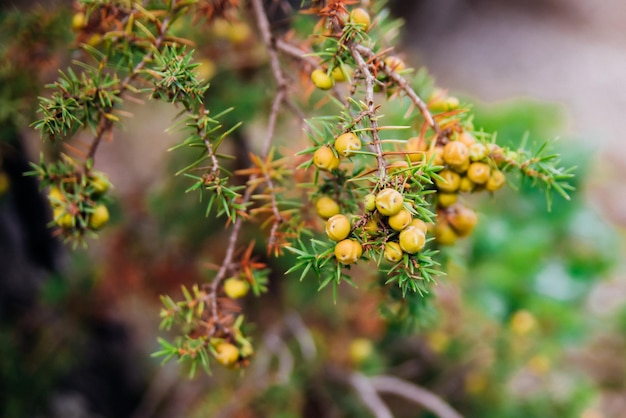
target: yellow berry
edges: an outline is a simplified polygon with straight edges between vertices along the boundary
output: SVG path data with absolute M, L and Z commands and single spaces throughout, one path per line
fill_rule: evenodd
M 48 198 L 52 206 L 59 206 L 63 205 L 66 200 L 64 195 L 59 187 L 55 186 L 52 186 L 48 194 Z
M 438 200 L 437 202 L 439 207 L 445 208 L 449 207 L 456 203 L 458 199 L 458 194 L 454 193 L 439 193 L 438 196 Z
M 66 229 L 72 228 L 74 224 L 74 220 L 71 214 L 70 214 L 64 209 L 60 207 L 55 207 L 53 210 L 53 218 L 55 223 L 61 228 Z
M 376 197 L 375 195 L 370 193 L 365 196 L 364 201 L 364 206 L 365 210 L 370 212 L 376 209 Z
M 313 156 L 313 162 L 315 166 L 322 170 L 329 171 L 335 170 L 339 167 L 340 163 L 339 159 L 333 152 L 330 148 L 326 146 L 322 146 L 316 150 Z
M 193 69 L 197 79 L 202 80 L 209 80 L 217 74 L 218 70 L 217 66 L 213 60 L 207 58 L 203 58 L 198 61 L 199 65 Z
M 369 340 L 364 338 L 357 338 L 350 343 L 349 348 L 349 353 L 350 359 L 353 363 L 357 364 L 361 363 L 371 357 L 374 351 L 373 343 Z
M 426 240 L 425 238 L 425 234 L 422 230 L 415 227 L 410 226 L 402 231 L 399 236 L 399 242 L 401 249 L 405 252 L 409 254 L 414 254 L 420 251 L 425 245 Z
M 331 198 L 326 196 L 321 196 L 316 202 L 316 210 L 319 216 L 325 219 L 329 218 L 340 213 L 340 208 L 337 202 Z
M 451 245 L 455 243 L 458 237 L 456 233 L 452 228 L 447 222 L 439 222 L 435 224 L 434 231 L 434 235 L 437 242 L 441 245 Z
M 377 233 L 378 231 L 378 225 L 375 219 L 374 218 L 370 218 L 363 228 L 368 234 L 373 235 Z
M 410 225 L 413 218 L 412 214 L 406 209 L 401 209 L 398 213 L 389 217 L 388 220 L 389 226 L 393 229 L 397 231 L 401 231 Z
M 475 185 L 470 179 L 466 177 L 462 177 L 460 181 L 459 187 L 459 191 L 464 192 L 470 192 L 474 189 Z
M 513 315 L 510 321 L 510 326 L 512 330 L 515 334 L 522 335 L 527 334 L 534 329 L 536 325 L 536 321 L 534 315 L 528 311 L 524 310 L 517 310 Z
M 472 209 L 458 205 L 453 208 L 454 209 L 448 218 L 448 221 L 450 225 L 460 237 L 464 237 L 468 235 L 472 232 L 478 221 L 478 218 L 476 214 Z
M 386 242 L 385 247 L 383 255 L 386 260 L 390 262 L 395 263 L 399 262 L 403 257 L 403 252 L 401 248 L 399 243 L 395 242 Z
M 497 190 L 503 187 L 506 181 L 505 175 L 499 170 L 494 170 L 491 174 L 485 186 L 487 190 L 492 192 Z
M 476 184 L 481 185 L 485 184 L 489 179 L 491 170 L 488 164 L 480 162 L 474 162 L 468 167 L 467 174 L 467 178 Z
M 446 92 L 444 90 L 437 88 L 432 93 L 428 100 L 428 106 L 432 111 L 436 112 L 440 112 L 452 110 L 458 107 L 459 103 L 457 98 L 453 97 L 448 97 Z
M 107 192 L 110 186 L 110 182 L 104 173 L 100 172 L 94 172 L 90 177 L 90 184 L 94 190 L 94 194 L 101 195 Z
M 432 165 L 440 166 L 444 164 L 444 161 L 443 156 L 444 150 L 443 146 L 435 146 L 435 147 L 428 151 L 426 155 L 427 157 L 427 161 L 432 161 Z
M 325 230 L 327 235 L 331 240 L 336 241 L 340 241 L 346 239 L 350 233 L 351 225 L 349 219 L 344 215 L 339 214 L 331 217 L 326 223 Z
M 403 71 L 406 67 L 406 65 L 404 61 L 398 57 L 394 56 L 389 56 L 384 59 L 384 63 L 394 71 L 399 72 Z
M 365 9 L 361 8 L 357 8 L 351 11 L 350 17 L 352 22 L 362 26 L 362 30 L 366 31 L 370 28 L 371 20 L 369 13 Z
M 229 367 L 235 365 L 239 358 L 239 352 L 238 348 L 234 345 L 230 343 L 225 342 L 221 342 L 214 346 L 214 356 L 217 361 L 223 365 Z
M 405 147 L 405 150 L 411 162 L 422 162 L 423 156 L 427 150 L 427 145 L 420 137 L 409 138 Z
M 224 281 L 223 286 L 224 292 L 229 298 L 233 299 L 237 299 L 245 297 L 248 294 L 250 287 L 249 281 L 241 279 L 237 277 L 230 277 Z
M 89 217 L 89 221 L 88 223 L 90 228 L 96 230 L 102 228 L 109 220 L 109 212 L 106 206 L 101 204 L 96 206 L 96 207 Z
M 459 107 L 460 103 L 458 98 L 454 96 L 449 96 L 445 101 L 445 106 L 448 111 L 457 109 Z
M 425 235 L 427 233 L 428 227 L 426 223 L 422 220 L 418 218 L 414 218 L 409 225 L 416 228 L 424 232 Z
M 228 26 L 226 36 L 232 43 L 236 44 L 240 44 L 244 42 L 249 39 L 252 35 L 252 31 L 249 25 L 245 22 L 237 21 L 239 22 L 234 22 Z
M 470 160 L 473 161 L 479 161 L 487 157 L 488 153 L 488 149 L 481 143 L 475 143 L 469 146 L 469 152 Z
M 343 82 L 347 80 L 350 72 L 350 70 L 347 70 L 345 66 L 339 65 L 335 67 L 334 67 L 331 73 L 331 75 L 335 82 Z
M 335 256 L 339 262 L 346 265 L 355 263 L 362 255 L 362 247 L 360 243 L 355 240 L 349 239 L 345 239 L 345 240 L 338 242 L 335 247 L 334 252 Z
M 477 143 L 476 139 L 473 135 L 466 131 L 464 131 L 457 136 L 457 141 L 462 143 L 466 145 L 468 148 Z
M 453 167 L 461 167 L 469 162 L 469 150 L 467 146 L 463 143 L 459 141 L 453 141 L 446 144 L 444 148 L 444 152 L 443 157 L 445 163 Z
M 357 151 L 361 149 L 361 142 L 357 135 L 351 132 L 342 134 L 335 139 L 334 146 L 340 156 L 347 157 L 353 155 L 354 151 Z
M 87 26 L 87 22 L 86 15 L 82 12 L 78 12 L 73 15 L 72 20 L 72 28 L 74 31 L 78 31 L 86 27 Z
M 403 207 L 403 196 L 397 191 L 393 189 L 389 188 L 385 188 L 378 193 L 376 197 L 376 206 L 380 214 L 387 216 L 392 216 L 398 213 Z
M 449 170 L 444 170 L 437 174 L 444 180 L 435 179 L 436 187 L 441 191 L 445 193 L 453 193 L 457 191 L 460 185 L 461 178 L 459 174 L 453 171 Z
M 333 79 L 322 69 L 315 69 L 311 74 L 311 79 L 316 87 L 322 90 L 327 90 L 333 87 L 334 83 Z

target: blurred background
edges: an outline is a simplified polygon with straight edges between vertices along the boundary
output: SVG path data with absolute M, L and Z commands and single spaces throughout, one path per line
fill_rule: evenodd
M 526 134 L 532 144 L 559 137 L 553 150 L 562 154 L 565 164 L 578 166 L 572 202 L 556 197 L 549 213 L 542 193 L 527 186 L 473 202 L 482 219 L 474 236 L 444 254 L 448 273 L 418 312 L 407 312 L 403 306 L 390 306 L 369 286 L 378 279 L 363 271 L 356 281 L 361 289 L 343 288 L 336 304 L 328 291 L 317 292 L 317 283 L 283 275 L 293 259 L 268 260 L 274 270 L 270 293 L 258 300 L 245 300 L 244 308 L 258 352 L 250 369 L 240 373 L 214 366 L 213 375 L 186 379 L 186 370 L 173 363 L 162 367 L 149 355 L 158 349 L 159 294 L 180 295 L 180 285 L 206 281 L 210 277 L 202 262 L 219 262 L 226 232 L 204 217 L 204 208 L 193 195 L 182 195 L 186 182 L 170 175 L 187 157 L 165 152 L 178 138 L 165 132 L 176 112 L 163 103 L 132 107 L 135 119 L 100 149 L 97 165 L 114 183 L 113 225 L 86 249 L 71 250 L 49 235 L 50 210 L 32 178 L 21 176 L 42 149 L 37 133 L 28 128 L 42 83 L 53 80 L 75 55 L 66 46 L 72 43 L 70 3 L 7 2 L 0 7 L 0 140 L 3 144 L 0 208 L 0 417 L 157 417 L 371 417 L 349 380 L 357 372 L 369 376 L 393 375 L 434 392 L 466 417 L 499 418 L 545 417 L 626 418 L 626 288 L 623 227 L 626 223 L 626 152 L 621 135 L 622 110 L 626 101 L 626 44 L 623 27 L 626 5 L 619 1 L 563 0 L 502 1 L 488 0 L 395 0 L 391 5 L 394 14 L 406 20 L 399 52 L 414 68 L 427 67 L 436 84 L 474 106 L 476 127 L 498 132 L 498 141 L 514 147 Z M 267 75 L 241 64 L 240 55 L 249 63 L 254 42 L 253 30 L 248 38 L 209 40 L 198 48 L 198 56 L 214 59 L 210 103 L 227 102 L 239 108 L 232 118 L 256 116 L 234 141 L 243 147 L 254 147 L 255 130 L 263 129 L 263 116 L 255 113 L 267 99 Z M 432 413 L 395 394 L 382 396 L 396 417 L 433 417 Z M 286 136 L 293 127 L 286 123 L 282 133 Z M 39 87 L 32 84 L 33 77 L 41 77 Z M 258 236 L 258 254 L 265 253 Z

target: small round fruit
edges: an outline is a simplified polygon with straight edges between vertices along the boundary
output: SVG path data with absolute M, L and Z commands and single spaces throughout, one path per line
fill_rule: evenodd
M 102 195 L 107 192 L 110 186 L 110 182 L 104 173 L 100 172 L 94 172 L 90 177 L 90 184 L 94 190 L 94 194 L 98 195 Z
M 360 243 L 355 240 L 351 239 L 346 239 L 337 243 L 334 250 L 334 254 L 339 262 L 347 265 L 355 263 L 362 255 L 362 247 Z
M 465 144 L 468 148 L 477 143 L 476 139 L 473 135 L 466 131 L 461 132 L 457 137 L 457 141 L 462 143 Z
M 446 144 L 444 148 L 444 152 L 443 157 L 445 163 L 453 167 L 461 167 L 469 162 L 469 150 L 467 146 L 463 143 L 459 141 L 454 141 Z
M 427 156 L 427 160 L 433 165 L 440 166 L 444 164 L 443 154 L 444 152 L 444 147 L 442 146 L 435 146 L 435 147 L 429 150 L 426 155 Z
M 91 214 L 88 224 L 91 229 L 97 230 L 103 227 L 109 220 L 109 212 L 106 206 L 102 204 L 98 204 L 94 210 Z
M 331 75 L 335 82 L 343 82 L 347 80 L 348 78 L 348 72 L 344 66 L 337 66 L 332 69 Z
M 214 356 L 217 361 L 226 367 L 230 367 L 236 364 L 239 358 L 239 352 L 238 348 L 234 345 L 230 343 L 224 342 L 219 342 L 214 348 L 215 351 Z
M 313 162 L 316 167 L 322 170 L 329 171 L 335 170 L 339 167 L 340 163 L 339 159 L 330 148 L 326 146 L 322 146 L 316 150 L 313 156 Z
M 344 215 L 339 214 L 331 217 L 326 223 L 325 230 L 327 235 L 331 240 L 336 241 L 341 241 L 348 237 L 349 233 L 350 235 L 351 225 L 349 219 Z
M 327 90 L 333 87 L 334 83 L 333 79 L 322 69 L 315 69 L 311 74 L 311 79 L 316 87 L 322 90 Z
M 409 211 L 405 209 L 401 209 L 398 213 L 389 217 L 388 220 L 389 226 L 393 229 L 397 231 L 401 231 L 408 227 L 413 219 L 412 215 Z
M 436 187 L 441 191 L 445 193 L 453 193 L 457 191 L 459 187 L 461 178 L 459 174 L 451 170 L 443 170 L 437 174 L 444 180 L 435 179 Z
M 503 187 L 506 181 L 505 174 L 498 170 L 494 170 L 486 183 L 485 188 L 489 191 L 493 192 Z
M 72 29 L 75 31 L 79 31 L 87 26 L 87 19 L 85 13 L 82 12 L 78 12 L 73 15 L 72 20 Z
M 389 56 L 384 59 L 384 63 L 394 71 L 399 72 L 403 71 L 406 67 L 406 65 L 404 61 L 398 57 L 394 56 Z
M 249 281 L 241 279 L 237 277 L 230 277 L 224 281 L 223 288 L 225 293 L 229 298 L 234 299 L 239 299 L 244 297 L 248 294 L 250 287 Z
M 357 338 L 350 343 L 348 351 L 349 351 L 350 360 L 355 364 L 359 364 L 366 360 L 374 354 L 374 348 L 372 343 L 370 340 L 363 338 Z
M 454 193 L 439 193 L 438 196 L 438 200 L 437 202 L 439 207 L 446 208 L 451 206 L 457 202 L 458 198 L 458 194 Z
M 370 212 L 376 209 L 376 197 L 375 195 L 370 193 L 365 196 L 364 201 L 364 206 L 365 210 Z
M 399 243 L 395 242 L 386 242 L 385 247 L 383 255 L 386 260 L 390 262 L 395 263 L 399 262 L 403 257 L 403 252 L 401 248 Z
M 454 229 L 458 236 L 463 237 L 468 236 L 472 232 L 478 221 L 478 218 L 476 214 L 472 209 L 466 207 L 460 206 L 456 206 L 450 216 L 448 217 L 448 221 L 451 227 Z
M 387 216 L 392 216 L 398 213 L 403 207 L 403 202 L 404 200 L 402 194 L 395 190 L 390 188 L 385 188 L 378 193 L 376 197 L 376 206 L 380 214 Z
M 414 218 L 411 223 L 410 226 L 414 227 L 420 230 L 426 234 L 428 227 L 426 223 L 422 220 L 418 218 Z
M 427 150 L 427 145 L 420 137 L 409 138 L 405 147 L 405 150 L 411 162 L 422 162 L 423 156 Z
M 370 235 L 375 235 L 378 231 L 378 225 L 375 219 L 374 218 L 370 218 L 367 222 L 363 228 L 365 232 L 366 232 Z
M 335 139 L 334 146 L 340 156 L 347 157 L 353 155 L 354 151 L 357 151 L 361 149 L 361 142 L 357 135 L 351 132 L 342 134 Z
M 340 208 L 337 202 L 331 198 L 326 196 L 321 196 L 316 202 L 316 210 L 319 216 L 325 219 L 329 218 L 340 213 Z
M 459 191 L 462 192 L 470 192 L 474 189 L 475 185 L 470 179 L 466 177 L 462 177 L 460 181 L 459 187 Z
M 62 205 L 66 201 L 65 197 L 60 188 L 56 186 L 52 186 L 48 194 L 48 198 L 52 206 L 58 206 Z
M 365 9 L 361 8 L 357 8 L 351 11 L 350 17 L 352 22 L 362 26 L 362 30 L 366 31 L 370 28 L 371 20 L 369 13 Z
M 418 252 L 424 248 L 426 240 L 425 238 L 425 234 L 422 230 L 415 227 L 410 226 L 402 231 L 399 236 L 399 242 L 401 249 L 405 252 L 409 254 L 414 254 Z
M 68 229 L 73 227 L 74 223 L 73 218 L 65 209 L 58 207 L 53 208 L 53 218 L 55 223 L 60 227 L 64 229 Z
M 479 143 L 475 143 L 469 146 L 469 152 L 470 160 L 473 161 L 479 161 L 487 157 L 488 153 L 488 149 L 483 144 Z
M 457 109 L 459 107 L 460 103 L 459 99 L 458 98 L 454 96 L 449 96 L 445 101 L 445 106 L 448 111 Z
M 434 232 L 434 236 L 437 242 L 441 245 L 453 245 L 456 241 L 458 237 L 456 233 L 452 228 L 447 222 L 435 223 Z
M 489 179 L 491 170 L 488 164 L 480 162 L 474 162 L 469 165 L 467 172 L 467 178 L 476 184 L 481 185 L 485 184 Z

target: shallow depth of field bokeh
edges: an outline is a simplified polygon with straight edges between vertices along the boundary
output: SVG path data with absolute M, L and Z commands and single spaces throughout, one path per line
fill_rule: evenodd
M 549 212 L 542 192 L 523 184 L 492 197 L 480 196 L 473 202 L 481 218 L 475 234 L 445 253 L 446 275 L 419 310 L 398 318 L 402 307 L 384 303 L 382 296 L 368 288 L 379 278 L 363 267 L 355 276 L 356 289 L 344 283 L 335 302 L 330 288 L 317 292 L 318 282 L 283 274 L 294 262 L 293 256 L 266 259 L 264 236 L 252 227 L 245 233 L 256 241 L 255 253 L 273 269 L 268 293 L 260 298 L 247 297 L 242 308 L 258 351 L 247 371 L 232 371 L 215 364 L 212 375 L 187 379 L 187 370 L 173 363 L 164 366 L 150 355 L 158 349 L 160 294 L 180 295 L 180 287 L 207 280 L 206 262 L 220 262 L 229 232 L 206 216 L 196 194 L 184 194 L 187 179 L 171 175 L 190 157 L 165 151 L 177 141 L 176 134 L 165 132 L 176 112 L 162 102 L 133 106 L 134 117 L 101 150 L 97 165 L 115 184 L 111 226 L 85 250 L 50 244 L 57 272 L 52 274 L 20 253 L 23 206 L 16 207 L 12 182 L 0 200 L 0 416 L 7 417 L 365 417 L 371 414 L 346 380 L 354 370 L 369 376 L 393 375 L 431 390 L 466 417 L 499 418 L 545 417 L 626 418 L 626 287 L 623 228 L 626 223 L 626 169 L 621 114 L 626 98 L 626 49 L 618 23 L 626 13 L 619 1 L 609 1 L 598 7 L 592 0 L 533 2 L 517 7 L 513 1 L 423 0 L 405 8 L 402 1 L 395 1 L 396 14 L 408 20 L 402 32 L 402 54 L 414 68 L 426 67 L 437 84 L 475 106 L 474 126 L 497 132 L 503 144 L 515 144 L 526 136 L 531 144 L 559 137 L 552 147 L 567 164 L 578 166 L 571 202 L 556 196 Z M 232 116 L 253 114 L 264 93 L 262 75 L 241 67 L 234 52 L 209 73 L 215 106 L 239 106 Z M 295 152 L 306 146 L 298 124 L 286 117 L 278 129 L 286 151 Z M 430 413 L 395 395 L 382 395 L 397 417 L 432 417 Z M 13 134 L 23 136 L 28 158 L 36 161 L 42 144 L 26 119 Z M 265 129 L 263 116 L 246 123 L 240 133 L 254 150 Z M 50 79 L 72 56 L 61 46 L 55 62 L 46 62 Z M 9 87 L 0 84 L 0 116 L 3 94 Z

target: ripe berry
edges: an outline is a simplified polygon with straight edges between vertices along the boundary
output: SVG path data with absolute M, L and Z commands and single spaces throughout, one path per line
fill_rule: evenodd
M 109 220 L 109 212 L 106 206 L 102 204 L 98 204 L 90 216 L 88 224 L 90 228 L 96 230 L 102 228 Z
M 355 240 L 349 239 L 345 239 L 345 240 L 338 242 L 335 247 L 334 252 L 335 256 L 339 262 L 346 265 L 355 263 L 362 255 L 362 247 L 360 243 Z
M 346 81 L 349 77 L 348 76 L 350 75 L 351 71 L 344 66 L 340 65 L 333 68 L 331 75 L 335 82 L 342 82 Z
M 392 216 L 398 213 L 403 207 L 403 196 L 397 191 L 393 189 L 389 188 L 385 188 L 378 193 L 376 197 L 376 206 L 380 214 L 387 216 Z
M 389 56 L 384 59 L 384 63 L 394 71 L 399 72 L 403 71 L 406 67 L 406 66 L 405 62 L 401 59 L 395 56 Z
M 412 214 L 406 209 L 401 209 L 398 213 L 389 217 L 388 220 L 389 226 L 393 229 L 397 231 L 401 231 L 410 225 L 413 218 Z
M 503 187 L 506 181 L 505 175 L 499 170 L 494 170 L 488 180 L 485 186 L 487 190 L 492 192 L 497 190 Z
M 73 217 L 64 209 L 60 207 L 55 207 L 53 210 L 53 218 L 55 223 L 60 227 L 64 229 L 68 229 L 73 227 L 74 223 Z
M 437 202 L 439 207 L 446 208 L 451 206 L 457 202 L 458 198 L 458 194 L 454 193 L 439 193 L 437 196 L 438 200 Z
M 353 155 L 353 151 L 357 151 L 361 149 L 361 142 L 359 138 L 352 132 L 342 134 L 335 139 L 334 146 L 340 156 L 347 157 Z
M 107 192 L 110 186 L 110 182 L 104 173 L 100 172 L 93 172 L 90 178 L 90 185 L 92 186 L 95 195 L 102 195 Z
M 52 206 L 61 206 L 66 201 L 65 197 L 60 188 L 56 186 L 52 186 L 48 194 L 48 198 Z
M 86 15 L 82 12 L 78 12 L 73 15 L 72 20 L 72 29 L 75 31 L 79 31 L 87 26 L 87 20 Z
M 422 230 L 412 226 L 410 226 L 402 231 L 399 236 L 399 242 L 401 249 L 405 252 L 410 254 L 414 254 L 420 251 L 425 245 L 425 234 Z
M 238 348 L 234 345 L 230 343 L 224 342 L 219 342 L 214 348 L 215 351 L 214 356 L 217 361 L 226 367 L 230 367 L 236 364 L 239 358 L 239 352 Z
M 454 230 L 458 236 L 463 237 L 468 236 L 472 232 L 478 221 L 478 218 L 476 214 L 472 209 L 466 207 L 460 206 L 452 208 L 454 209 L 448 217 L 448 221 L 450 225 Z
M 459 174 L 453 171 L 449 170 L 444 170 L 438 173 L 443 180 L 435 179 L 436 186 L 441 192 L 448 193 L 453 193 L 457 191 L 459 187 L 461 178 Z
M 480 162 L 474 162 L 469 165 L 467 172 L 467 178 L 476 184 L 481 185 L 485 184 L 489 179 L 491 170 L 488 164 Z
M 315 69 L 311 74 L 311 79 L 316 87 L 322 90 L 327 90 L 333 87 L 334 83 L 333 79 L 322 69 Z
M 370 340 L 363 338 L 357 338 L 351 342 L 348 349 L 349 353 L 350 360 L 355 364 L 359 364 L 363 362 L 372 356 L 374 352 L 374 348 L 372 343 Z
M 467 146 L 462 142 L 458 141 L 454 141 L 446 144 L 444 148 L 444 152 L 443 157 L 445 163 L 453 167 L 461 167 L 469 162 L 469 150 Z
M 370 193 L 365 196 L 364 201 L 364 207 L 366 211 L 370 212 L 376 209 L 376 197 L 375 195 Z
M 386 260 L 395 263 L 399 262 L 403 256 L 403 252 L 401 248 L 399 243 L 395 242 L 386 242 L 385 247 L 383 255 Z
M 462 143 L 466 145 L 468 148 L 477 143 L 476 139 L 473 135 L 468 132 L 464 131 L 457 136 L 457 141 Z
M 373 235 L 377 233 L 378 231 L 378 225 L 375 219 L 374 218 L 370 218 L 363 228 L 368 234 Z
M 327 235 L 331 240 L 336 241 L 340 241 L 345 239 L 350 234 L 351 226 L 349 219 L 344 215 L 339 214 L 331 217 L 326 223 L 325 230 Z
M 350 17 L 351 21 L 356 24 L 361 25 L 363 30 L 366 31 L 370 28 L 371 19 L 369 13 L 365 9 L 361 8 L 357 8 L 351 11 Z
M 475 143 L 469 146 L 469 152 L 470 160 L 473 161 L 479 161 L 487 157 L 488 153 L 488 149 L 483 144 L 479 143 Z
M 443 146 L 436 146 L 433 148 L 428 150 L 426 154 L 427 160 L 427 161 L 431 162 L 432 165 L 441 166 L 444 164 L 443 155 L 443 150 L 444 150 Z
M 224 281 L 223 288 L 225 293 L 229 298 L 233 299 L 237 299 L 245 297 L 248 294 L 250 287 L 249 281 L 241 279 L 237 277 L 230 277 Z
M 336 201 L 331 198 L 326 196 L 321 196 L 316 202 L 316 210 L 318 215 L 323 218 L 327 219 L 331 217 L 340 213 L 340 208 Z
M 456 241 L 458 237 L 456 233 L 452 228 L 447 222 L 436 222 L 434 229 L 434 235 L 437 242 L 441 245 L 453 245 Z
M 329 171 L 335 170 L 339 167 L 340 161 L 339 159 L 328 146 L 322 146 L 316 150 L 313 156 L 313 162 L 315 166 L 322 170 Z
M 414 218 L 411 223 L 410 226 L 414 227 L 424 232 L 424 234 L 426 234 L 428 229 L 428 227 L 426 223 L 422 220 L 418 218 Z
M 427 150 L 427 145 L 420 137 L 409 138 L 405 147 L 405 150 L 411 162 L 421 162 L 424 154 Z

